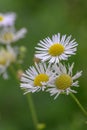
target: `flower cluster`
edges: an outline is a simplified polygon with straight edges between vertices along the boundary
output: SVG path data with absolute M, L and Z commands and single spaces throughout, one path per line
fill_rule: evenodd
M 55 99 L 57 98 L 59 94 L 64 93 L 68 94 L 67 95 L 72 92 L 72 93 L 76 93 L 76 91 L 72 89 L 74 88 L 72 87 L 77 87 L 79 86 L 78 81 L 77 79 L 82 75 L 82 71 L 80 71 L 75 74 L 73 74 L 74 63 L 66 65 L 63 63 L 61 62 L 67 60 L 71 55 L 75 55 L 76 54 L 77 46 L 78 45 L 74 38 L 72 41 L 70 36 L 63 35 L 62 38 L 59 32 L 57 35 L 53 35 L 51 40 L 49 37 L 48 37 L 40 41 L 35 48 L 36 49 L 34 61 L 35 61 L 35 65 L 34 66 L 30 66 L 28 70 L 22 75 L 21 80 L 21 89 L 22 87 L 25 91 L 25 94 L 29 92 L 33 92 L 31 93 L 37 92 L 41 90 L 44 91 L 49 92 L 51 96 L 54 95 L 55 95 Z
M 22 38 L 24 38 L 27 31 L 26 28 L 23 28 L 18 31 L 17 32 L 15 26 L 16 14 L 14 13 L 5 13 L 7 14 L 0 13 L 0 75 L 1 75 L 5 78 L 3 79 L 7 79 L 8 77 L 7 69 L 9 68 L 12 63 L 16 63 L 18 64 L 22 63 L 23 59 L 19 58 L 23 56 L 20 55 L 23 55 L 21 49 L 22 51 L 24 47 L 25 50 L 25 47 L 24 46 L 18 47 L 19 46 L 15 46 L 12 44 Z

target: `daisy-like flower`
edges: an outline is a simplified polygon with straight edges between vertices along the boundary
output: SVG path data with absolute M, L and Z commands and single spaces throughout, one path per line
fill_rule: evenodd
M 25 93 L 32 92 L 33 93 L 37 91 L 37 92 L 41 90 L 44 91 L 44 90 L 47 86 L 51 84 L 51 82 L 54 78 L 54 73 L 53 73 L 51 68 L 51 64 L 48 65 L 48 66 L 44 63 L 38 63 L 40 64 L 35 63 L 35 66 L 30 67 L 26 72 L 26 73 L 22 75 L 21 80 L 22 84 L 21 82 L 21 86 L 24 90 L 25 88 Z
M 12 63 L 16 62 L 18 53 L 18 51 L 17 47 L 12 48 L 11 46 L 7 46 L 6 54 L 6 58 L 10 65 L 10 63 Z
M 6 50 L 2 48 L 1 50 L 0 48 L 0 75 L 3 75 L 4 80 L 5 79 L 9 76 L 7 76 L 7 71 L 6 73 L 7 68 L 9 65 L 9 61 L 7 59 L 7 51 Z
M 7 51 L 3 48 L 1 48 L 0 51 L 0 66 L 7 65 L 8 64 L 7 59 Z
M 72 55 L 74 55 L 77 49 L 76 46 L 78 45 L 75 41 L 75 39 L 71 40 L 71 36 L 68 36 L 66 39 L 66 35 L 63 35 L 60 39 L 60 33 L 56 34 L 58 35 L 53 35 L 52 37 L 52 41 L 49 37 L 45 38 L 42 42 L 41 40 L 39 44 L 38 42 L 38 47 L 34 47 L 36 48 L 36 54 L 35 56 L 43 61 L 48 61 L 52 63 L 59 63 L 60 60 L 67 60 L 69 56 L 70 57 Z
M 82 75 L 82 71 L 78 72 L 74 75 L 73 76 L 72 70 L 73 72 L 74 63 L 72 63 L 71 67 L 69 64 L 67 68 L 62 64 L 60 63 L 59 65 L 57 64 L 56 63 L 53 67 L 54 72 L 56 73 L 56 77 L 53 84 L 51 84 L 50 88 L 47 89 L 48 92 L 50 92 L 51 96 L 54 95 L 56 95 L 54 99 L 56 99 L 57 98 L 59 94 L 64 93 L 66 93 L 68 95 L 70 92 L 75 93 L 77 92 L 71 88 L 73 88 L 73 86 L 76 87 L 80 86 L 78 84 L 78 80 L 77 79 Z
M 1 26 L 5 27 L 9 26 L 13 26 L 16 18 L 16 14 L 14 13 L 8 13 L 4 14 L 0 13 L 0 27 L 3 27 Z
M 22 38 L 24 38 L 25 35 L 27 31 L 26 28 L 23 28 L 16 32 L 15 28 L 13 27 L 9 27 L 11 28 L 8 27 L 6 28 L 5 28 L 1 31 L 0 36 L 0 43 L 5 44 L 12 44 L 10 43 L 15 42 Z
M 10 47 L 12 46 L 7 46 L 7 47 L 5 50 L 4 48 L 0 49 L 0 75 L 3 75 L 4 79 L 7 79 L 8 78 L 7 69 L 10 65 L 12 63 L 16 62 L 17 61 L 17 57 L 18 53 L 16 46 L 15 48 Z

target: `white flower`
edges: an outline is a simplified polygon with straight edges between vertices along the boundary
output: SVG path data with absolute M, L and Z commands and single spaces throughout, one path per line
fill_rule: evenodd
M 78 80 L 77 79 L 82 75 L 82 71 L 78 72 L 74 75 L 73 75 L 72 71 L 74 66 L 74 62 L 71 66 L 69 64 L 67 68 L 63 65 L 60 63 L 59 65 L 57 64 L 56 63 L 53 67 L 54 72 L 56 73 L 56 77 L 53 84 L 51 84 L 50 88 L 47 89 L 48 93 L 49 91 L 52 97 L 52 95 L 57 95 L 55 96 L 55 100 L 57 98 L 59 94 L 64 93 L 68 94 L 67 95 L 71 92 L 76 93 L 76 91 L 72 89 L 73 86 L 76 87 L 80 86 L 78 84 Z
M 5 65 L 6 66 L 8 64 L 7 59 L 7 51 L 3 48 L 1 48 L 0 51 L 0 66 L 4 66 Z
M 15 42 L 22 38 L 24 38 L 25 35 L 27 31 L 26 28 L 23 28 L 18 31 L 16 31 L 14 27 L 9 27 L 5 28 L 1 31 L 0 36 L 0 43 L 5 44 L 12 44 L 10 43 Z
M 0 76 L 1 74 L 4 79 L 8 79 L 7 68 L 6 66 L 1 66 L 0 64 Z
M 7 47 L 6 54 L 7 62 L 8 60 L 9 64 L 15 62 L 16 62 L 18 53 L 18 48 L 16 47 L 12 48 L 14 47 L 8 46 Z
M 50 63 L 47 67 L 45 63 L 38 63 L 40 64 L 35 63 L 35 66 L 30 67 L 26 72 L 26 73 L 22 75 L 21 80 L 22 81 L 21 86 L 24 90 L 25 88 L 25 93 L 32 92 L 33 93 L 37 91 L 41 91 L 40 90 L 44 91 L 44 90 L 47 86 L 51 84 L 51 82 L 54 78 L 54 75 L 52 71 L 51 70 L 51 65 Z
M 4 75 L 3 76 L 6 80 L 7 76 L 7 71 L 6 73 L 7 68 L 9 65 L 9 61 L 7 59 L 7 51 L 6 50 L 2 48 L 1 50 L 0 48 L 0 75 Z
M 7 14 L 0 13 L 0 27 L 4 26 L 3 27 L 9 26 L 13 26 L 16 18 L 16 14 L 14 13 L 5 13 Z
M 10 65 L 11 63 L 16 62 L 18 53 L 16 47 L 14 48 L 10 47 L 12 46 L 7 46 L 7 48 L 6 49 L 2 48 L 0 50 L 0 75 L 2 75 L 4 79 L 7 79 L 8 78 L 7 69 Z
M 35 56 L 43 61 L 48 61 L 52 63 L 59 63 L 60 60 L 67 60 L 69 56 L 70 57 L 72 55 L 74 55 L 77 49 L 76 46 L 78 45 L 75 41 L 75 39 L 74 39 L 70 41 L 71 37 L 72 36 L 68 36 L 66 39 L 66 35 L 63 35 L 60 39 L 60 33 L 56 34 L 58 35 L 53 35 L 52 37 L 52 41 L 49 37 L 45 38 L 42 42 L 41 40 L 39 44 L 38 42 L 38 47 L 34 47 L 36 48 L 36 54 Z

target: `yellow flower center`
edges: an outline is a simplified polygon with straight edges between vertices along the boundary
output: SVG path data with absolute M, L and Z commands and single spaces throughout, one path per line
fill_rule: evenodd
M 1 23 L 4 19 L 4 17 L 2 16 L 0 16 L 0 21 Z
M 56 43 L 54 44 L 50 47 L 48 51 L 50 55 L 54 56 L 58 56 L 62 54 L 64 51 L 64 46 L 62 44 Z
M 40 74 L 36 76 L 34 80 L 34 85 L 37 86 L 42 86 L 41 82 L 47 82 L 49 80 L 49 76 L 46 74 Z
M 7 60 L 9 60 L 11 62 L 15 62 L 16 58 L 15 55 L 9 52 L 7 52 L 6 55 Z
M 6 63 L 6 58 L 2 56 L 0 56 L 0 65 L 5 65 Z
M 62 74 L 57 78 L 56 79 L 55 84 L 58 89 L 64 90 L 71 86 L 73 82 L 72 78 L 67 74 Z
M 13 34 L 8 32 L 7 32 L 3 35 L 3 39 L 7 41 L 12 41 L 13 39 Z

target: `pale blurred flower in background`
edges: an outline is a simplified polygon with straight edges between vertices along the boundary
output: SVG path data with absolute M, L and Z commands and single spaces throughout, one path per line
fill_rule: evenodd
M 16 19 L 16 14 L 14 13 L 0 13 L 0 27 L 2 27 L 13 26 Z
M 9 65 L 9 61 L 7 57 L 7 51 L 3 48 L 1 48 L 0 51 L 0 75 L 3 75 L 4 79 L 7 79 L 8 75 L 7 77 L 7 68 Z
M 17 57 L 18 53 L 18 49 L 15 47 L 7 46 L 7 52 L 6 57 L 10 64 L 11 63 L 16 62 Z
M 16 29 L 14 25 L 15 23 L 16 18 L 16 14 L 14 13 L 8 13 L 4 14 L 0 13 L 0 45 L 1 43 L 0 48 L 2 48 L 4 49 L 0 49 L 0 75 L 5 75 L 3 76 L 5 80 L 9 76 L 7 72 L 8 67 L 10 68 L 13 64 L 14 63 L 16 65 L 22 64 L 25 56 L 26 48 L 25 46 L 18 47 L 18 46 L 13 47 L 11 44 L 12 43 L 17 41 L 22 38 L 24 38 L 27 31 L 27 29 L 25 28 L 21 28 L 20 30 L 16 31 Z
M 17 41 L 22 38 L 24 38 L 26 33 L 27 33 L 27 29 L 25 28 L 23 28 L 18 31 L 15 31 L 17 30 L 13 27 L 5 27 L 7 28 L 3 28 L 0 32 L 0 43 L 2 44 L 6 44 L 7 45 Z
M 1 48 L 0 51 L 0 74 L 4 74 L 6 70 L 6 74 L 7 72 L 8 67 L 9 67 L 13 64 L 22 64 L 24 59 L 25 53 L 22 53 L 18 47 L 17 46 L 13 47 L 9 46 L 6 46 L 6 48 Z

